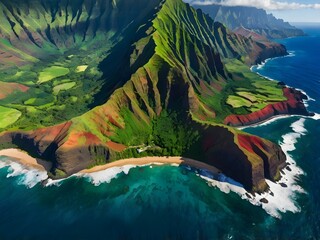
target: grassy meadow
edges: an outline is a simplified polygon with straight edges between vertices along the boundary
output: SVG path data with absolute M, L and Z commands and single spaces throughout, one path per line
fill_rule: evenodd
M 98 93 L 101 86 L 100 80 L 102 73 L 97 67 L 99 59 L 95 60 L 98 62 L 92 62 L 91 57 L 84 51 L 78 51 L 74 55 L 71 50 L 67 54 L 59 55 L 54 58 L 48 58 L 48 60 L 40 61 L 35 64 L 26 65 L 18 67 L 14 66 L 7 68 L 0 72 L 0 78 L 4 82 L 10 82 L 19 83 L 29 88 L 29 90 L 23 93 L 14 91 L 4 98 L 0 100 L 1 112 L 9 116 L 0 120 L 0 129 L 6 129 L 11 130 L 20 129 L 29 130 L 41 127 L 54 125 L 80 115 L 91 109 L 90 105 L 94 105 L 94 96 Z M 86 64 L 90 61 L 93 64 Z
M 20 118 L 21 114 L 21 112 L 17 110 L 12 108 L 8 108 L 6 107 L 0 106 L 0 129 L 6 128 L 8 126 L 15 122 Z

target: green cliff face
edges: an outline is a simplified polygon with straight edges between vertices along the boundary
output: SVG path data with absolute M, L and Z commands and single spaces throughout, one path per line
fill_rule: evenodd
M 103 0 L 72 1 L 72 5 L 69 1 L 48 1 L 30 0 L 23 3 L 1 1 L 0 9 L 8 23 L 0 26 L 1 43 L 7 46 L 0 60 L 3 65 L 2 79 L 6 82 L 18 82 L 29 89 L 21 98 L 16 91 L 0 100 L 2 105 L 21 112 L 21 117 L 12 124 L 3 128 L 0 140 L 5 147 L 9 142 L 33 154 L 53 162 L 52 174 L 61 176 L 61 170 L 66 176 L 88 167 L 127 157 L 139 157 L 149 155 L 175 155 L 189 157 L 212 164 L 243 184 L 249 189 L 260 191 L 266 188 L 265 178 L 274 179 L 286 160 L 280 148 L 271 142 L 247 135 L 233 128 L 223 125 L 224 119 L 231 114 L 248 114 L 266 107 L 270 98 L 272 102 L 286 100 L 282 93 L 282 87 L 251 73 L 248 65 L 259 62 L 269 57 L 287 54 L 283 46 L 269 42 L 260 43 L 230 32 L 224 26 L 179 0 L 153 1 Z M 146 148 L 146 152 L 137 154 L 137 148 Z

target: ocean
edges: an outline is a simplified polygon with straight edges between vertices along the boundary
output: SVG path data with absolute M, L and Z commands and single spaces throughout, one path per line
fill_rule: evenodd
M 269 203 L 265 204 L 246 198 L 240 188 L 224 183 L 217 183 L 200 177 L 194 172 L 189 171 L 185 168 L 172 166 L 147 166 L 141 167 L 127 166 L 93 174 L 71 177 L 65 180 L 52 182 L 45 187 L 40 184 L 41 180 L 46 177 L 44 173 L 27 171 L 22 167 L 1 156 L 0 169 L 0 239 L 320 239 L 320 143 L 318 139 L 320 133 L 319 114 L 312 118 L 296 116 L 278 119 L 256 127 L 247 128 L 243 130 L 279 143 L 288 156 L 291 171 L 287 171 L 283 180 L 288 187 L 284 187 L 274 184 L 271 188 L 275 196 L 267 196 Z M 320 27 L 309 26 L 303 28 L 309 36 L 278 40 L 286 46 L 291 55 L 270 60 L 261 65 L 253 67 L 253 71 L 269 78 L 284 81 L 287 85 L 298 88 L 306 92 L 310 99 L 307 103 L 309 111 L 320 113 Z

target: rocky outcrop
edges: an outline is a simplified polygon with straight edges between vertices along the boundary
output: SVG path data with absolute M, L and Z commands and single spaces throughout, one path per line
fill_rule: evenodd
M 268 40 L 265 36 L 259 34 L 252 30 L 248 29 L 245 28 L 241 26 L 234 30 L 235 33 L 255 41 L 257 46 L 255 47 L 254 51 L 250 51 L 250 61 L 246 62 L 250 65 L 254 65 L 262 63 L 265 59 L 289 55 L 285 46 L 281 44 L 277 44 Z
M 313 114 L 308 112 L 302 100 L 307 100 L 307 96 L 301 92 L 293 88 L 285 87 L 283 89 L 284 96 L 288 99 L 286 101 L 274 103 L 275 104 L 270 104 L 264 108 L 258 111 L 249 114 L 243 115 L 230 115 L 224 120 L 224 124 L 235 127 L 245 126 L 258 123 L 269 119 L 275 116 L 280 115 L 287 115 L 292 114 L 303 115 L 308 116 Z
M 204 135 L 202 146 L 205 157 L 205 162 L 218 168 L 224 173 L 236 180 L 244 185 L 246 189 L 252 190 L 260 192 L 266 190 L 267 186 L 265 179 L 276 180 L 280 179 L 280 171 L 285 165 L 286 157 L 279 146 L 267 140 L 264 140 L 258 137 L 234 132 L 231 130 L 226 128 L 210 127 Z
M 263 50 L 259 52 L 255 56 L 255 60 L 254 65 L 259 64 L 266 60 L 266 59 L 278 57 L 284 56 L 289 54 L 288 53 L 285 46 L 283 45 L 277 44 L 279 45 L 262 45 L 262 48 Z M 265 47 L 266 46 L 268 47 Z
M 73 136 L 68 136 L 73 122 L 68 122 L 66 123 L 57 125 L 52 127 L 26 132 L 21 132 L 17 131 L 4 133 L 0 135 L 0 143 L 5 143 L 10 142 L 21 149 L 26 151 L 32 156 L 52 162 L 51 177 L 58 178 L 69 176 L 93 165 L 97 165 L 97 161 L 104 163 L 108 162 L 110 155 L 109 149 L 98 140 L 96 142 L 97 137 L 88 133 L 84 133 Z M 86 141 L 83 143 L 81 135 L 86 135 Z M 55 174 L 58 169 L 59 174 Z

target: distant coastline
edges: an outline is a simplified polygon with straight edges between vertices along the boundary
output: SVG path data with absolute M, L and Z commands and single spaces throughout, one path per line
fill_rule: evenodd
M 318 27 L 320 26 L 320 22 L 290 22 L 290 24 L 293 24 L 291 25 L 302 27 L 300 26 L 305 27 Z

